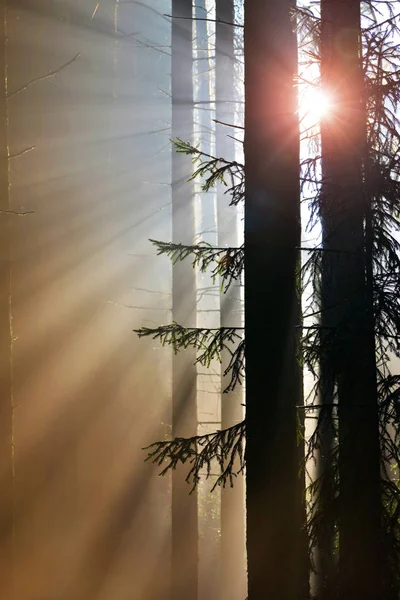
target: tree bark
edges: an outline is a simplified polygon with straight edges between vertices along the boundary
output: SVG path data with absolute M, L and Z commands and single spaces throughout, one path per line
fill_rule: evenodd
M 296 405 L 298 400 L 298 365 L 296 357 L 298 314 L 298 298 L 296 286 L 296 272 L 299 264 L 298 249 L 300 245 L 299 139 L 296 97 L 294 79 L 297 69 L 296 37 L 290 15 L 293 2 L 286 0 L 252 0 L 245 4 L 245 165 L 246 187 L 245 210 L 245 320 L 246 342 L 246 417 L 247 425 L 246 456 L 248 587 L 249 600 L 281 599 L 290 600 L 297 599 L 301 566 L 299 558 L 301 534 L 298 522 L 298 461 Z
M 197 490 L 189 496 L 189 487 L 185 480 L 186 474 L 186 465 L 181 465 L 172 473 L 172 587 L 171 600 L 198 600 L 198 527 Z M 192 3 L 181 0 L 172 0 L 172 31 L 171 84 L 172 106 L 172 138 L 178 137 L 189 141 L 193 140 L 193 112 Z M 197 434 L 197 423 L 195 350 L 190 348 L 173 356 L 172 391 L 172 437 L 190 437 Z M 190 158 L 173 152 L 172 158 L 172 238 L 175 243 L 193 244 L 195 232 L 194 207 L 194 183 L 186 181 L 191 175 L 192 166 Z M 173 266 L 172 287 L 172 304 L 173 320 L 190 327 L 196 325 L 196 287 L 195 272 L 188 261 L 179 261 Z M 175 17 L 185 17 L 189 20 L 181 19 Z
M 234 23 L 234 11 L 233 0 L 216 0 L 216 121 L 216 155 L 231 160 L 235 160 L 235 142 L 227 135 L 235 136 L 235 130 L 219 123 L 235 124 L 235 82 L 234 27 L 225 23 Z M 244 477 L 239 476 L 235 481 L 234 486 L 221 489 L 221 600 L 243 600 L 246 596 L 245 559 L 245 536 Z M 239 246 L 237 208 L 228 205 L 228 199 L 224 192 L 226 188 L 221 184 L 217 190 L 218 232 L 218 245 L 222 247 L 234 247 Z M 221 428 L 225 429 L 243 420 L 243 389 L 238 385 L 234 390 L 221 396 Z M 240 287 L 239 283 L 220 295 L 220 327 L 228 327 L 236 324 L 240 326 Z M 230 357 L 229 352 L 223 352 L 221 368 L 223 374 L 229 363 Z
M 324 155 L 322 161 L 322 199 L 320 210 L 322 237 L 322 245 L 320 291 L 320 300 L 321 352 L 319 370 L 319 403 L 321 407 L 318 424 L 320 449 L 317 456 L 316 475 L 320 480 L 317 502 L 319 511 L 323 514 L 323 527 L 319 530 L 316 562 L 317 578 L 317 600 L 331 600 L 334 596 L 335 577 L 334 530 L 334 513 L 332 505 L 335 495 L 333 475 L 333 453 L 335 434 L 334 427 L 335 377 L 333 364 L 334 356 L 329 340 L 330 332 L 335 323 L 336 316 L 335 295 L 332 290 L 333 272 L 337 257 L 332 251 L 334 247 L 335 223 L 330 213 L 328 197 L 333 193 L 330 182 L 330 164 L 329 157 Z M 323 85 L 329 74 L 329 67 L 332 54 L 332 15 L 334 7 L 332 2 L 322 1 L 321 6 L 321 74 Z M 321 123 L 323 143 L 326 144 L 325 121 Z
M 0 472 L 1 476 L 0 525 L 0 591 L 2 597 L 14 598 L 14 554 L 13 550 L 14 510 L 14 470 L 12 372 L 12 326 L 11 303 L 11 281 L 10 230 L 12 215 L 7 213 L 10 209 L 9 151 L 7 90 L 8 76 L 8 57 L 7 53 L 8 39 L 8 11 L 7 2 L 3 0 L 0 4 L 0 16 L 1 20 L 0 45 L 1 76 L 0 95 L 0 210 L 4 211 L 0 216 L 0 274 L 1 278 L 0 293 L 0 386 L 1 394 L 0 417 Z
M 331 359 L 338 390 L 339 444 L 339 551 L 338 596 L 343 600 L 372 600 L 382 596 L 382 566 L 383 554 L 381 550 L 380 459 L 374 331 L 371 294 L 368 279 L 368 270 L 364 223 L 368 207 L 363 180 L 366 123 L 363 102 L 363 77 L 361 65 L 361 45 L 360 0 L 322 0 L 322 17 L 331 23 L 325 34 L 330 38 L 331 54 L 323 57 L 322 70 L 323 83 L 333 96 L 335 109 L 324 119 L 321 130 L 322 144 L 322 158 L 325 190 L 323 200 L 326 219 L 329 223 L 329 236 L 324 238 L 332 250 L 330 299 L 335 307 L 331 312 L 333 330 Z

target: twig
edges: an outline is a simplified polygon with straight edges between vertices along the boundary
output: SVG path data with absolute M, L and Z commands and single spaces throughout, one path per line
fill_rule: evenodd
M 176 16 L 168 14 L 164 14 L 163 16 L 171 18 L 172 18 L 195 21 L 205 21 L 226 25 L 234 27 L 243 28 L 245 27 L 243 25 L 230 22 L 218 19 L 202 18 L 197 18 Z
M 18 158 L 31 151 L 35 149 L 35 146 L 31 146 L 31 147 L 25 149 L 13 155 L 9 155 L 8 158 L 8 160 L 12 160 L 13 159 Z
M 60 72 L 67 67 L 76 61 L 80 57 L 80 53 L 77 53 L 72 59 L 55 70 L 51 71 L 47 74 L 34 79 L 15 91 L 7 95 L 7 100 L 15 96 L 29 88 L 32 85 L 39 82 L 56 76 Z
M 217 124 L 223 125 L 229 127 L 235 128 L 238 129 L 243 130 L 246 129 L 242 126 L 236 125 L 229 123 L 228 123 L 215 119 L 212 120 Z

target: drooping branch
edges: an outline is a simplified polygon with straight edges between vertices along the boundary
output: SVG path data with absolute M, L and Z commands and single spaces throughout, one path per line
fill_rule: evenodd
M 244 165 L 234 160 L 230 161 L 224 158 L 214 156 L 203 152 L 188 142 L 186 142 L 179 138 L 176 138 L 172 140 L 176 152 L 191 156 L 195 169 L 189 180 L 199 177 L 203 179 L 203 183 L 201 187 L 203 192 L 207 192 L 219 183 L 221 183 L 227 187 L 225 194 L 231 196 L 230 205 L 237 205 L 244 200 Z
M 229 428 L 208 434 L 187 438 L 177 438 L 170 441 L 162 441 L 156 442 L 145 448 L 149 452 L 146 460 L 163 467 L 160 473 L 161 476 L 176 468 L 179 463 L 189 464 L 190 468 L 185 480 L 192 486 L 193 491 L 205 470 L 205 478 L 210 477 L 213 472 L 221 472 L 211 490 L 219 486 L 233 485 L 235 477 L 244 470 L 245 420 Z
M 245 371 L 245 367 L 244 363 L 245 359 L 245 340 L 242 340 L 233 352 L 231 352 L 231 358 L 223 374 L 225 376 L 230 374 L 231 378 L 229 383 L 227 387 L 223 390 L 225 394 L 226 393 L 233 391 L 238 383 L 240 386 L 243 382 Z
M 214 265 L 211 272 L 214 284 L 218 276 L 221 278 L 221 287 L 225 293 L 235 281 L 239 280 L 243 272 L 244 264 L 244 250 L 243 246 L 237 248 L 229 247 L 225 248 L 221 247 L 215 247 L 205 242 L 190 246 L 188 245 L 160 241 L 151 239 L 150 241 L 156 246 L 158 255 L 166 255 L 172 260 L 173 264 L 190 257 L 193 267 L 199 267 L 200 271 L 204 272 L 208 269 L 210 265 Z
M 195 362 L 207 368 L 211 365 L 212 360 L 217 360 L 221 362 L 221 354 L 224 349 L 230 354 L 231 359 L 225 371 L 224 376 L 230 375 L 229 385 L 223 390 L 227 392 L 232 391 L 236 385 L 242 383 L 244 375 L 244 341 L 241 336 L 242 327 L 225 327 L 213 329 L 203 328 L 187 328 L 175 323 L 152 328 L 144 327 L 134 331 L 140 337 L 150 337 L 163 345 L 170 345 L 175 353 L 190 347 L 199 351 Z

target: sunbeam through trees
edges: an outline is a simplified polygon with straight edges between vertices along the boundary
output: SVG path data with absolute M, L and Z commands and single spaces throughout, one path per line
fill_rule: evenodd
M 395 0 L 75 0 L 2 0 L 0 170 L 1 287 L 0 302 L 1 412 L 0 475 L 0 600 L 400 600 L 400 118 L 400 10 Z

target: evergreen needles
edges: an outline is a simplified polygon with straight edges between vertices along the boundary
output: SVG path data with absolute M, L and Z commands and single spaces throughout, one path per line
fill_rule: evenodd
M 384 2 L 389 16 L 382 21 L 371 3 L 364 5 L 361 76 L 363 121 L 354 195 L 341 188 L 340 176 L 332 177 L 329 163 L 318 140 L 319 132 L 305 132 L 310 142 L 310 154 L 302 159 L 299 177 L 304 201 L 309 207 L 308 232 L 317 231 L 316 247 L 299 248 L 308 253 L 298 272 L 304 304 L 304 314 L 293 327 L 299 335 L 298 363 L 314 376 L 314 384 L 306 401 L 296 405 L 297 415 L 315 421 L 300 468 L 316 464 L 316 472 L 310 475 L 307 493 L 307 530 L 310 561 L 322 582 L 323 593 L 336 593 L 342 570 L 340 563 L 340 535 L 347 502 L 351 504 L 351 477 L 347 478 L 348 490 L 343 485 L 347 470 L 341 459 L 346 453 L 351 461 L 351 435 L 346 448 L 343 423 L 349 425 L 353 436 L 358 436 L 373 409 L 377 418 L 378 480 L 374 495 L 380 497 L 379 547 L 389 559 L 382 572 L 382 597 L 398 598 L 400 583 L 400 375 L 393 372 L 393 356 L 400 356 L 400 127 L 398 115 L 400 99 L 400 54 L 398 17 L 391 12 L 392 4 Z M 163 475 L 180 462 L 190 465 L 186 480 L 194 487 L 202 476 L 219 473 L 215 485 L 231 484 L 244 467 L 245 422 L 240 422 L 229 428 L 210 434 L 157 442 L 148 447 L 148 459 L 161 467 Z M 216 329 L 193 328 L 174 323 L 154 328 L 137 329 L 139 337 L 149 337 L 171 347 L 175 353 L 191 347 L 197 350 L 196 363 L 208 367 L 226 350 L 231 358 L 224 374 L 231 377 L 226 392 L 243 382 L 245 340 L 240 327 L 224 327 Z M 215 283 L 219 276 L 224 293 L 242 277 L 247 247 L 216 247 L 204 242 L 193 245 L 152 240 L 158 255 L 167 255 L 173 263 L 186 260 L 202 272 L 210 271 Z M 177 152 L 191 157 L 195 168 L 190 178 L 201 178 L 204 193 L 219 183 L 224 185 L 233 205 L 243 201 L 245 189 L 244 165 L 205 153 L 178 137 L 173 142 Z M 303 64 L 320 66 L 325 26 L 314 6 L 293 10 L 300 40 L 300 54 Z M 368 391 L 373 399 L 369 406 L 360 391 L 365 374 L 357 340 L 372 340 L 368 373 L 373 385 Z M 262 426 L 273 436 L 268 410 L 264 407 Z M 258 318 L 273 328 L 275 315 L 258 312 Z M 360 285 L 353 284 L 351 264 L 358 274 Z M 352 237 L 348 223 L 351 218 L 357 222 Z M 263 335 L 259 345 L 270 345 L 269 336 Z M 359 462 L 367 478 L 367 469 L 358 455 Z M 345 386 L 350 380 L 355 397 Z M 368 436 L 364 435 L 363 442 L 368 449 Z M 321 562 L 314 560 L 319 551 Z
M 151 460 L 155 464 L 162 467 L 160 475 L 164 475 L 172 469 L 175 469 L 178 463 L 188 463 L 190 467 L 186 480 L 192 487 L 192 492 L 202 476 L 208 477 L 218 471 L 218 475 L 212 489 L 218 486 L 233 485 L 235 477 L 243 472 L 244 466 L 245 422 L 243 421 L 229 428 L 209 434 L 196 436 L 191 438 L 177 438 L 171 441 L 162 441 L 156 442 L 145 448 L 148 452 L 147 460 Z
M 244 266 L 244 251 L 243 247 L 235 248 L 230 247 L 224 248 L 215 247 L 205 242 L 190 246 L 177 243 L 159 241 L 150 239 L 157 249 L 157 255 L 165 255 L 169 257 L 173 263 L 190 257 L 193 268 L 198 267 L 201 272 L 206 272 L 211 265 L 211 273 L 214 284 L 219 276 L 221 279 L 221 288 L 226 293 L 235 281 L 240 280 Z
M 244 343 L 239 332 L 244 328 L 236 327 L 224 327 L 215 329 L 199 328 L 187 328 L 175 323 L 154 328 L 143 327 L 135 331 L 139 337 L 150 337 L 164 345 L 170 345 L 175 353 L 188 347 L 192 347 L 199 351 L 195 362 L 209 368 L 213 360 L 221 361 L 221 353 L 224 349 L 229 352 L 231 359 L 223 375 L 232 375 L 225 392 L 235 389 L 236 384 L 241 383 L 244 376 Z

